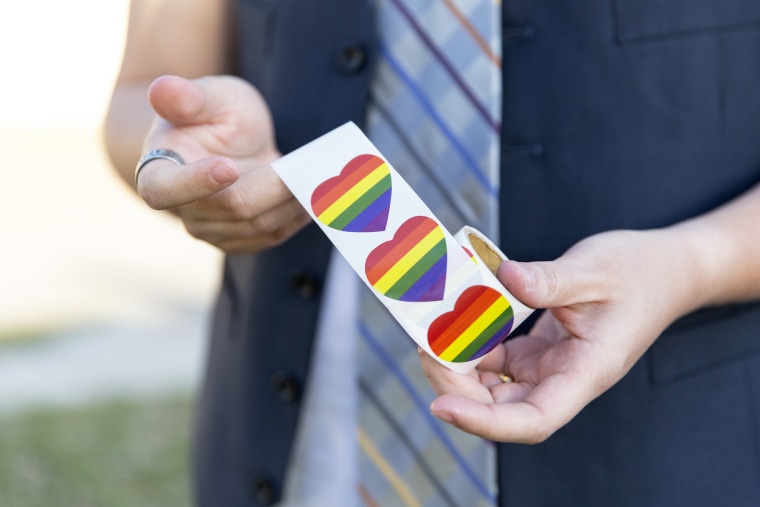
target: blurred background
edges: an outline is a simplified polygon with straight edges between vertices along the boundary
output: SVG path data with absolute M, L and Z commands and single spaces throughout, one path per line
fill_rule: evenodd
M 128 0 L 0 2 L 0 157 L 0 402 L 0 507 L 188 505 L 187 459 L 192 401 L 200 380 L 209 313 L 219 278 L 222 257 L 215 249 L 189 237 L 173 217 L 147 209 L 115 175 L 104 152 L 100 129 L 108 98 L 120 63 L 128 13 Z

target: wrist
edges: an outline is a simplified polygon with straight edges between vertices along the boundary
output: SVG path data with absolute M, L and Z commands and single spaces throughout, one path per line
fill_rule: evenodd
M 665 327 L 675 320 L 708 304 L 710 300 L 707 293 L 710 286 L 709 263 L 700 253 L 702 240 L 696 232 L 687 227 L 673 226 L 665 228 L 649 230 L 644 232 L 649 241 L 648 249 L 654 257 L 645 265 L 654 270 L 652 279 L 658 288 L 657 305 L 660 309 L 661 324 Z
M 682 273 L 681 281 L 684 291 L 683 314 L 722 302 L 723 282 L 722 278 L 725 261 L 721 258 L 722 240 L 705 224 L 701 223 L 697 220 L 689 220 L 665 229 L 673 241 L 674 255 L 673 261 Z

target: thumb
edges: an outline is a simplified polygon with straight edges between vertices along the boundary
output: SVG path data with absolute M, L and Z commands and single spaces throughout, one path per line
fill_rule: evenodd
M 176 126 L 183 126 L 213 122 L 216 117 L 226 109 L 224 94 L 206 78 L 192 80 L 170 75 L 165 75 L 154 80 L 148 90 L 148 100 L 156 113 L 170 123 Z
M 599 275 L 583 267 L 560 258 L 550 262 L 538 262 L 524 263 L 510 260 L 503 263 L 498 268 L 497 277 L 513 295 L 526 305 L 535 308 L 551 308 L 565 306 L 595 300 L 594 296 L 597 291 Z

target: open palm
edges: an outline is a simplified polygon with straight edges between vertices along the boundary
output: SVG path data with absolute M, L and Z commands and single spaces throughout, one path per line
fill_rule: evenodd
M 242 79 L 230 76 L 210 76 L 191 81 L 174 76 L 163 76 L 152 83 L 148 96 L 157 116 L 145 142 L 145 150 L 157 148 L 171 149 L 181 155 L 188 164 L 179 166 L 165 160 L 156 160 L 145 166 L 138 178 L 137 191 L 151 208 L 169 210 L 179 216 L 190 234 L 214 245 L 231 254 L 254 253 L 281 243 L 309 222 L 309 217 L 268 164 L 280 156 L 275 144 L 272 122 L 268 107 L 256 89 Z
M 678 241 L 673 232 L 659 230 L 646 232 L 616 231 L 593 236 L 579 243 L 556 261 L 525 264 L 509 261 L 500 266 L 499 278 L 514 295 L 529 306 L 548 308 L 527 335 L 515 337 L 495 349 L 468 375 L 455 374 L 423 353 L 420 358 L 431 384 L 439 396 L 430 407 L 436 416 L 465 430 L 491 440 L 530 443 L 543 441 L 569 421 L 586 405 L 615 383 L 630 369 L 668 324 L 693 307 L 688 264 L 674 254 Z M 503 383 L 500 373 L 507 373 L 515 381 Z

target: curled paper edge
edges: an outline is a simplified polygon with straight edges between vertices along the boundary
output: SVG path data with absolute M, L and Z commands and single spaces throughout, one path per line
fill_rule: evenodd
M 357 274 L 415 343 L 446 367 L 456 372 L 468 373 L 481 361 L 484 355 L 507 337 L 533 310 L 525 306 L 510 294 L 487 267 L 485 261 L 472 243 L 485 245 L 498 258 L 497 265 L 507 258 L 487 237 L 472 227 L 466 226 L 455 236 L 448 231 L 403 178 L 355 124 L 348 122 L 273 162 L 271 166 Z M 425 217 L 435 222 L 442 229 L 446 245 L 445 289 L 441 299 L 424 297 L 414 301 L 393 297 L 374 285 L 367 275 L 367 259 L 380 247 L 396 240 L 396 235 L 411 218 Z M 334 227 L 317 216 L 313 202 L 315 190 L 328 181 L 341 177 L 348 164 L 364 154 L 383 159 L 388 166 L 392 195 L 385 227 L 362 232 L 342 227 Z M 462 247 L 470 251 L 468 256 Z
M 470 251 L 477 261 L 483 280 L 483 284 L 499 293 L 507 300 L 513 311 L 514 319 L 510 329 L 505 338 L 535 311 L 521 302 L 505 288 L 503 284 L 496 278 L 495 272 L 499 265 L 509 259 L 490 239 L 474 227 L 465 226 L 452 236 L 460 245 Z M 458 363 L 445 360 L 438 356 L 428 345 L 422 348 L 436 360 L 448 368 L 459 373 L 470 373 L 485 356 L 470 361 Z

